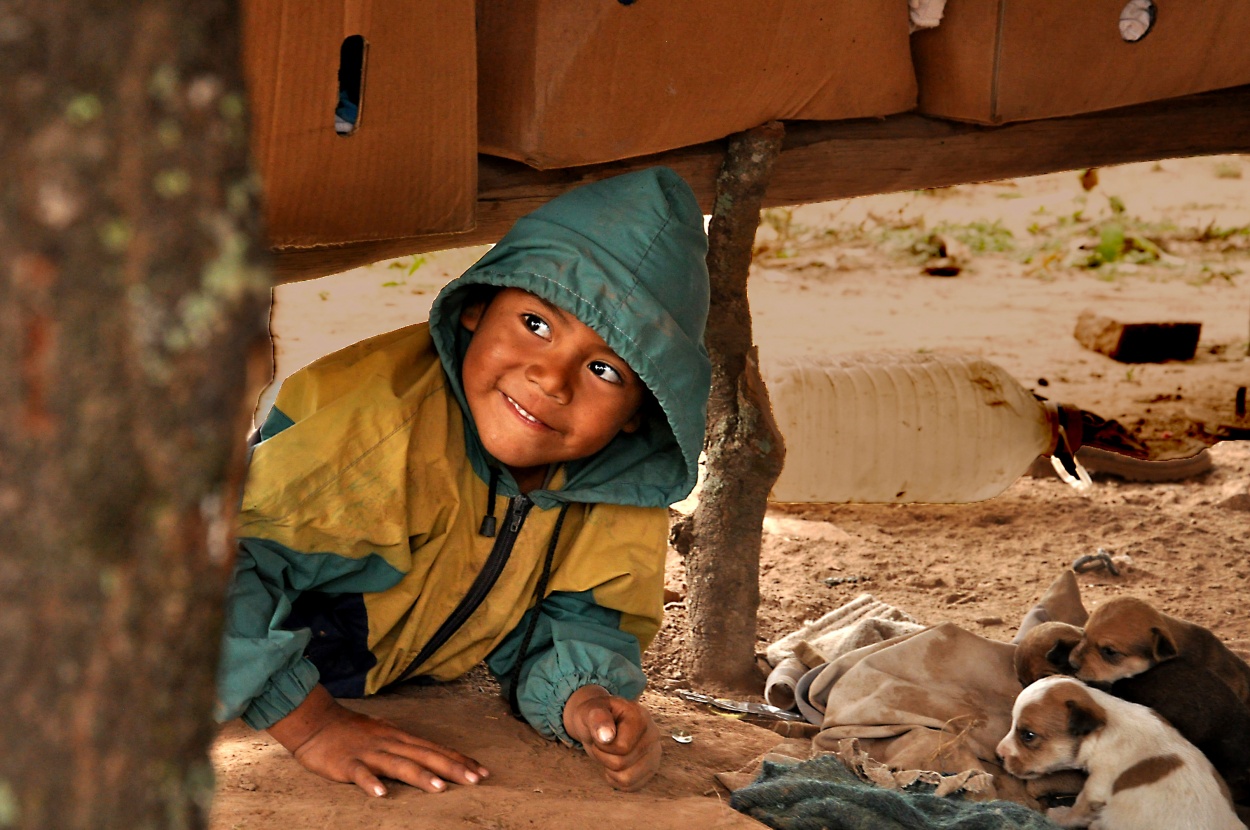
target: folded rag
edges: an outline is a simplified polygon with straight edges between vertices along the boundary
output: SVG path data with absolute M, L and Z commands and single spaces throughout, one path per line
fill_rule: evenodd
M 932 794 L 934 787 L 918 781 L 906 789 L 888 790 L 863 781 L 846 767 L 835 755 L 829 754 L 793 766 L 765 761 L 757 781 L 731 794 L 731 806 L 773 828 L 788 830 L 824 829 L 834 830 L 1054 830 L 1057 826 L 1040 814 L 1020 805 L 1004 801 L 972 802 L 956 797 L 942 797 Z

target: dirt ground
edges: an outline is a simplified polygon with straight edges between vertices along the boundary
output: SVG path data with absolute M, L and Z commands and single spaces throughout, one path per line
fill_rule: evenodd
M 999 363 L 1034 392 L 1120 421 L 1158 458 L 1185 456 L 1211 445 L 1212 468 L 1199 476 L 1145 484 L 1102 475 L 1085 496 L 1054 478 L 1023 477 L 997 498 L 965 505 L 821 505 L 774 507 L 767 518 L 761 561 L 760 647 L 866 591 L 928 623 L 951 621 L 988 638 L 1006 640 L 1051 580 L 1077 557 L 1103 549 L 1123 559 L 1121 576 L 1095 571 L 1079 578 L 1087 607 L 1122 592 L 1145 597 L 1167 612 L 1207 626 L 1233 646 L 1250 649 L 1250 441 L 1220 439 L 1244 435 L 1250 420 L 1235 410 L 1237 388 L 1250 384 L 1250 157 L 1225 156 L 1122 166 L 1082 177 L 1078 172 L 768 211 L 759 235 L 750 296 L 762 362 L 787 354 L 888 348 L 967 351 Z M 212 828 L 360 827 L 573 828 L 609 820 L 623 827 L 758 827 L 732 810 L 712 774 L 742 768 L 781 739 L 776 733 L 685 702 L 673 693 L 689 684 L 680 669 L 685 619 L 681 599 L 669 604 L 665 627 L 644 660 L 652 683 L 644 697 L 666 737 L 663 772 L 642 794 L 620 794 L 603 784 L 587 757 L 541 740 L 509 716 L 482 671 L 447 686 L 413 689 L 352 704 L 475 756 L 495 773 L 484 785 L 431 796 L 397 785 L 387 799 L 368 799 L 350 786 L 327 784 L 305 772 L 274 743 L 236 723 L 225 725 L 213 752 L 219 779 Z M 276 289 L 272 323 L 279 379 L 315 357 L 369 335 L 423 319 L 437 289 L 482 254 L 480 247 L 402 260 Z M 1072 337 L 1076 316 L 1087 307 L 1130 321 L 1198 321 L 1203 325 L 1197 356 L 1188 362 L 1126 365 L 1084 348 Z M 680 560 L 670 554 L 669 588 L 680 597 L 685 589 Z M 923 269 L 939 264 L 958 274 L 932 277 Z M 679 728 L 694 736 L 688 745 L 667 738 Z

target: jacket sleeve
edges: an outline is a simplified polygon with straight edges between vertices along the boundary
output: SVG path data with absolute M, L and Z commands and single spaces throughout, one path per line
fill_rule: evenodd
M 309 630 L 288 631 L 281 628 L 300 589 L 289 577 L 288 557 L 267 547 L 261 540 L 246 539 L 239 542 L 235 568 L 227 600 L 224 636 L 218 674 L 218 700 L 215 718 L 222 722 L 241 716 L 248 726 L 264 730 L 294 709 L 318 682 L 318 671 L 303 654 L 310 638 Z
M 300 594 L 313 590 L 339 594 L 385 589 L 403 576 L 380 555 L 344 556 L 333 553 L 299 551 L 272 539 L 246 535 L 246 530 L 238 540 L 235 564 L 226 602 L 222 649 L 218 668 L 216 720 L 223 722 L 240 716 L 251 727 L 264 730 L 293 710 L 320 680 L 315 665 L 303 655 L 311 637 L 307 628 L 288 630 L 283 626 Z M 258 452 L 262 452 L 266 442 L 295 423 L 275 407 L 259 432 Z M 251 473 L 260 473 L 255 464 Z
M 614 695 L 635 699 L 647 684 L 641 668 L 641 655 L 658 631 L 663 617 L 664 567 L 669 526 L 667 509 L 600 504 L 591 509 L 569 553 L 553 572 L 549 595 L 534 609 L 530 609 L 488 658 L 488 665 L 508 694 L 521 642 L 535 614 L 539 617 L 519 675 L 518 703 L 522 716 L 544 736 L 573 744 L 563 727 L 563 708 L 572 692 L 585 685 L 601 685 Z
M 548 596 L 541 605 L 528 611 L 514 629 L 487 659 L 488 666 L 500 681 L 505 697 L 510 696 L 512 677 L 522 640 L 536 613 L 538 619 L 519 678 L 518 704 L 522 715 L 542 736 L 575 745 L 563 727 L 563 707 L 572 692 L 585 685 L 600 685 L 614 695 L 634 699 L 644 690 L 646 680 L 641 668 L 641 648 L 636 636 L 620 629 L 620 612 L 596 604 L 590 591 L 578 593 L 557 592 Z
M 307 629 L 287 630 L 284 625 L 301 594 L 309 590 L 339 595 L 383 590 L 398 582 L 409 549 L 402 503 L 382 518 L 357 508 L 364 496 L 350 502 L 342 492 L 356 492 L 346 473 L 378 476 L 375 470 L 364 474 L 356 456 L 371 452 L 411 418 L 424 393 L 425 374 L 442 375 L 429 341 L 427 328 L 421 324 L 374 337 L 324 357 L 284 379 L 270 413 L 256 433 L 237 530 L 237 557 L 227 598 L 223 644 L 219 666 L 217 720 L 239 717 L 255 728 L 267 728 L 300 704 L 319 680 L 318 670 L 304 655 L 311 636 Z M 377 487 L 391 487 L 404 482 L 404 465 L 388 464 Z

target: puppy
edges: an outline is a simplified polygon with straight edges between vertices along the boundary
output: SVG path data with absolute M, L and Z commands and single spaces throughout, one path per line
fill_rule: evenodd
M 1092 612 L 1084 627 L 1084 636 L 1068 657 L 1078 678 L 1088 682 L 1107 684 L 1136 675 L 1182 654 L 1194 665 L 1204 666 L 1227 684 L 1244 704 L 1250 705 L 1250 666 L 1231 651 L 1210 631 L 1198 625 L 1162 614 L 1144 601 L 1131 597 L 1118 597 L 1103 603 Z
M 1017 677 L 1023 688 L 1042 678 L 1058 674 L 1071 675 L 1075 672 L 1069 662 L 1070 653 L 1083 637 L 1083 629 L 1066 623 L 1052 621 L 1040 623 L 1028 630 L 1018 642 L 1014 655 L 1014 666 Z
M 1250 710 L 1221 679 L 1205 667 L 1194 663 L 1187 655 L 1181 654 L 1139 674 L 1118 680 L 1108 686 L 1095 684 L 1119 698 L 1151 708 L 1163 717 L 1208 758 L 1227 784 L 1234 801 L 1239 803 L 1250 800 Z M 1064 623 L 1048 622 L 1031 628 L 1019 642 L 1014 657 L 1017 677 L 1025 688 L 1040 678 L 1055 675 L 1071 675 L 1075 671 L 1069 663 L 1070 654 L 1082 637 L 1082 629 Z
M 1145 706 L 1124 701 L 1066 676 L 1050 676 L 1033 683 L 1019 695 L 1013 707 L 1012 728 L 996 748 L 1007 772 L 1026 780 L 1061 769 L 1084 769 L 1089 776 L 1073 807 L 1052 808 L 1046 815 L 1063 827 L 1090 827 L 1099 830 L 1233 830 L 1246 828 L 1236 816 L 1209 761 L 1164 720 Z
M 1162 663 L 1143 673 L 1118 680 L 1106 690 L 1116 697 L 1151 708 L 1164 718 L 1205 755 L 1228 786 L 1233 802 L 1240 803 L 1250 802 L 1250 710 L 1219 677 L 1202 665 L 1194 665 L 1183 655 Z

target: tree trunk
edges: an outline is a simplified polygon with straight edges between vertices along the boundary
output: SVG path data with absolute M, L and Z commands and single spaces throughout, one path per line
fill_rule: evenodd
M 708 266 L 711 278 L 711 303 L 705 340 L 713 365 L 712 390 L 709 402 L 705 481 L 690 527 L 690 545 L 686 557 L 690 630 L 688 675 L 698 686 L 728 690 L 759 690 L 755 668 L 756 618 L 759 601 L 758 570 L 762 525 L 769 491 L 781 471 L 785 450 L 758 367 L 747 294 L 747 280 L 760 209 L 772 166 L 780 151 L 784 127 L 777 121 L 732 137 L 717 183 L 717 193 L 709 234 Z
M 217 0 L 19 3 L 0 8 L 0 314 L 0 702 L 0 828 L 202 828 L 213 787 L 209 757 L 222 600 L 232 556 L 231 538 L 248 409 L 272 367 L 265 332 L 269 273 L 257 264 L 257 208 L 251 172 L 235 3 Z

